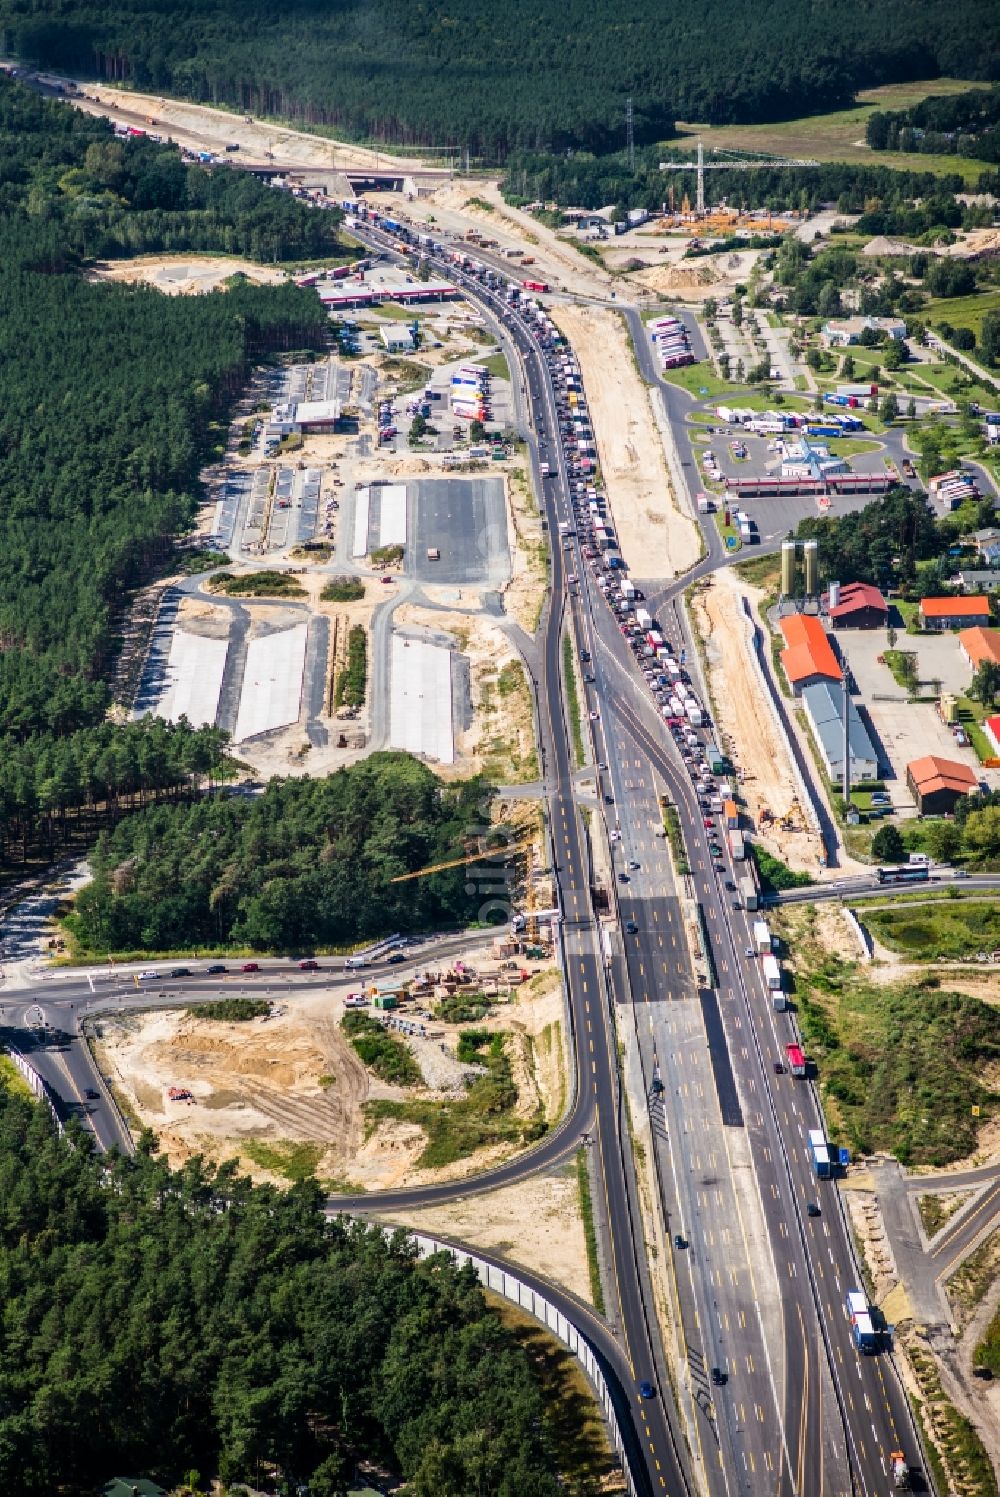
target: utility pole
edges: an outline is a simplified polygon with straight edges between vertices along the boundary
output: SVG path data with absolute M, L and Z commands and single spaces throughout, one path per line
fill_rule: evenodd
M 846 655 L 842 651 L 841 660 L 843 673 L 842 682 L 842 719 L 843 741 L 843 776 L 842 793 L 846 809 L 850 804 L 850 788 L 851 784 L 850 763 L 850 724 L 849 663 Z
M 631 95 L 627 98 L 626 109 L 626 126 L 628 163 L 630 172 L 634 174 L 635 164 L 634 121 L 633 100 Z

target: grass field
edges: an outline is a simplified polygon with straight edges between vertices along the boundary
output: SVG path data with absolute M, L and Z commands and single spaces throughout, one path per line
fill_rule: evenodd
M 877 450 L 881 444 L 874 441 L 854 437 L 839 439 L 829 439 L 827 443 L 831 454 L 845 458 Z
M 947 1165 L 974 1151 L 979 1123 L 971 1114 L 977 1104 L 984 1120 L 997 1112 L 1000 1097 L 983 1079 L 1000 1053 L 995 1009 L 973 997 L 941 989 L 937 978 L 881 984 L 870 983 L 861 967 L 832 955 L 820 936 L 816 909 L 783 910 L 771 918 L 793 953 L 794 1000 L 808 1055 L 815 1065 L 828 1121 L 834 1136 L 861 1154 L 885 1149 L 906 1164 Z M 922 918 L 916 909 L 907 918 Z
M 890 907 L 866 911 L 865 920 L 879 940 L 891 950 L 918 961 L 975 956 L 980 951 L 992 951 L 1000 946 L 1000 905 L 995 901 L 964 900 L 960 903 L 954 902 L 904 909 Z
M 931 299 L 921 311 L 921 316 L 931 323 L 948 322 L 953 326 L 973 329 L 979 338 L 983 318 L 987 312 L 1000 310 L 1000 289 L 988 289 L 977 294 L 961 297 Z
M 733 385 L 719 378 L 708 364 L 695 364 L 676 369 L 662 371 L 664 381 L 681 388 L 697 398 L 709 398 L 740 397 L 740 404 L 746 403 L 742 398 L 741 387 Z
M 865 144 L 865 125 L 870 114 L 878 110 L 897 110 L 912 106 L 930 94 L 957 94 L 982 85 L 950 78 L 894 85 L 860 91 L 855 107 L 802 119 L 759 125 L 710 127 L 691 123 L 677 124 L 680 137 L 700 136 L 708 153 L 717 147 L 728 150 L 743 150 L 789 157 L 883 165 L 896 169 L 960 174 L 967 182 L 975 182 L 981 172 L 988 169 L 987 164 L 963 157 L 891 152 L 871 152 Z M 677 146 L 677 139 L 664 144 Z

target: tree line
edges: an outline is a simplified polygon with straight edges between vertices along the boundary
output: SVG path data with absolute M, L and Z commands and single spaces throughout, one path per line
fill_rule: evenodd
M 960 0 L 958 11 L 944 0 L 885 0 L 879 7 L 844 7 L 836 14 L 784 0 L 702 0 L 695 23 L 683 0 L 559 0 L 538 0 L 529 8 L 510 0 L 487 7 L 433 0 L 417 7 L 400 0 L 373 0 L 361 7 L 330 6 L 327 0 L 299 0 L 277 9 L 261 0 L 215 0 L 210 6 L 177 0 L 82 0 L 68 9 L 58 0 L 0 0 L 0 39 L 13 54 L 60 70 L 330 128 L 340 134 L 403 145 L 440 146 L 499 161 L 514 149 L 607 151 L 624 145 L 626 100 L 633 101 L 636 140 L 643 144 L 669 137 L 675 118 L 723 123 L 789 118 L 851 103 L 858 87 L 948 75 L 986 79 L 1000 50 L 996 9 L 988 0 Z
M 995 87 L 989 90 L 972 90 L 956 95 L 933 95 L 904 111 L 875 111 L 866 122 L 866 141 L 873 150 L 962 155 L 994 163 L 1000 162 L 1000 89 Z
M 99 1156 L 76 1126 L 59 1139 L 44 1108 L 18 1095 L 0 1079 L 0 1271 L 5 1310 L 0 1327 L 0 1489 L 88 1497 L 121 1471 L 150 1474 L 165 1484 L 219 1479 L 318 1497 L 342 1497 L 360 1460 L 369 1459 L 403 1476 L 413 1497 L 555 1497 L 560 1489 L 540 1391 L 526 1355 L 487 1305 L 473 1274 L 443 1256 L 419 1261 L 409 1240 L 345 1218 L 326 1219 L 315 1181 L 281 1192 L 195 1160 L 175 1173 L 153 1152 L 156 1140 L 144 1136 L 135 1159 Z
M 273 780 L 260 797 L 215 797 L 188 803 L 155 805 L 129 816 L 99 837 L 90 859 L 95 878 L 80 893 L 69 923 L 84 946 L 93 951 L 192 949 L 211 945 L 302 951 L 349 945 L 394 931 L 415 931 L 476 920 L 484 900 L 463 866 L 395 885 L 392 878 L 456 857 L 469 839 L 478 852 L 477 829 L 488 823 L 489 789 L 479 779 L 444 785 L 426 766 L 402 753 L 379 753 L 323 779 Z

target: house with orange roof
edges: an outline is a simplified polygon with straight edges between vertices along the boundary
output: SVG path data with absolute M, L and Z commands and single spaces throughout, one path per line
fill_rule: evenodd
M 956 628 L 970 628 L 978 625 L 985 627 L 991 623 L 991 612 L 989 598 L 985 595 L 922 598 L 919 608 L 920 622 L 923 628 L 941 630 Z
M 950 815 L 960 797 L 975 792 L 978 788 L 977 777 L 971 768 L 962 762 L 949 760 L 935 755 L 928 755 L 906 764 L 906 780 L 920 813 L 924 815 Z
M 959 644 L 963 655 L 973 671 L 977 670 L 980 665 L 989 662 L 1000 665 L 1000 629 L 984 627 L 980 625 L 961 630 L 958 636 Z
M 794 614 L 780 620 L 780 627 L 786 646 L 780 657 L 783 670 L 795 695 L 800 696 L 805 687 L 823 681 L 842 681 L 843 673 L 826 632 L 818 618 L 813 615 Z

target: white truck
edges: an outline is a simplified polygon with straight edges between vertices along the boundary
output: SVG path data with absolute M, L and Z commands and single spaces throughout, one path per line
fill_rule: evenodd
M 767 921 L 760 919 L 753 922 L 753 938 L 755 948 L 758 954 L 770 954 L 772 950 L 772 939 Z

